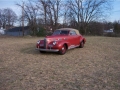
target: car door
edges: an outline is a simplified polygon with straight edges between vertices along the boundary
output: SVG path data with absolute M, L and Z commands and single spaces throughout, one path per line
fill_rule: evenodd
M 71 40 L 71 44 L 75 46 L 78 45 L 79 37 L 76 33 L 75 31 L 70 31 Z

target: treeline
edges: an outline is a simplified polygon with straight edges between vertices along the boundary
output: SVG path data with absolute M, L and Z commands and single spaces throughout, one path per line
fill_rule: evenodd
M 88 31 L 87 34 L 90 35 L 101 35 L 112 36 L 116 36 L 114 37 L 120 36 L 120 21 L 118 20 L 119 21 L 109 22 L 105 21 L 107 22 L 99 22 L 93 21 L 95 22 L 90 22 L 87 30 Z M 114 31 L 113 32 L 109 32 L 105 33 L 106 29 L 107 30 L 109 31 L 110 29 Z
M 13 25 L 13 22 L 17 21 L 16 20 L 21 23 L 27 23 L 27 24 L 30 28 L 32 35 L 35 35 L 40 33 L 46 30 L 47 31 L 51 30 L 53 31 L 58 28 L 67 27 L 75 28 L 77 29 L 83 34 L 102 35 L 103 31 L 103 30 L 107 30 L 111 28 L 114 28 L 114 30 L 116 33 L 120 32 L 120 25 L 119 21 L 113 22 L 114 23 L 106 22 L 101 21 L 108 16 L 111 9 L 111 4 L 113 0 L 33 0 L 29 0 L 26 2 L 17 3 L 16 5 L 20 7 L 23 12 L 21 12 L 21 17 L 20 15 L 18 19 L 16 19 L 16 14 L 12 15 L 14 19 L 12 22 L 12 24 L 7 21 L 6 25 Z M 5 24 L 3 24 L 3 21 L 0 19 L 0 23 L 5 26 Z M 1 12 L 0 14 L 0 18 L 1 18 Z M 42 31 L 38 30 L 41 29 Z M 5 10 L 0 10 L 3 11 Z M 7 15 L 9 14 L 4 14 Z

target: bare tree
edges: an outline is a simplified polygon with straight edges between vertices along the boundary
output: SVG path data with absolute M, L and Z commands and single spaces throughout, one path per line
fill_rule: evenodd
M 70 10 L 73 14 L 76 19 L 76 20 L 78 23 L 78 29 L 82 31 L 81 32 L 85 33 L 85 35 L 87 31 L 86 31 L 88 27 L 89 23 L 90 22 L 94 20 L 97 20 L 101 18 L 101 16 L 102 18 L 104 13 L 105 15 L 105 11 L 111 8 L 109 8 L 110 6 L 110 0 L 68 0 L 68 2 L 69 6 L 68 6 Z
M 48 0 L 38 0 L 38 3 L 36 4 L 37 6 L 38 9 L 39 7 L 39 14 L 42 18 L 41 19 L 43 18 L 43 24 L 45 28 L 47 25 L 47 10 L 48 4 Z
M 53 18 L 55 29 L 57 28 L 58 21 L 60 10 L 60 6 L 61 0 L 49 0 L 49 3 L 50 7 L 48 7 L 52 9 L 51 10 L 53 13 Z
M 32 29 L 32 34 L 35 35 L 37 30 L 37 20 L 38 12 L 38 8 L 37 8 L 35 3 L 29 0 L 28 3 L 25 3 L 24 1 L 24 20 L 25 18 L 28 22 L 28 26 L 29 24 L 31 31 Z M 19 6 L 23 9 L 23 8 L 22 4 L 16 4 Z
M 58 21 L 60 13 L 61 6 L 60 8 L 61 4 L 61 0 L 38 0 L 39 3 L 37 5 L 39 9 L 40 13 L 41 16 L 44 17 L 44 22 L 46 29 L 47 27 L 48 26 L 49 26 L 55 29 L 57 28 Z
M 62 19 L 64 24 L 70 26 L 68 27 L 78 28 L 82 33 L 87 34 L 88 31 L 87 30 L 90 22 L 95 21 L 101 19 L 105 14 L 106 16 L 106 10 L 108 10 L 110 6 L 111 0 L 69 0 L 65 1 L 61 0 L 39 0 L 35 2 L 28 0 L 28 2 L 24 4 L 24 18 L 27 20 L 30 27 L 33 33 L 34 36 L 35 34 L 38 26 L 38 22 L 39 24 L 44 26 L 44 28 L 48 29 L 48 27 L 51 27 L 54 31 L 57 27 L 58 29 L 58 22 L 59 22 L 61 17 L 63 17 Z M 22 5 L 20 4 L 16 4 L 19 6 L 22 8 Z
M 74 14 L 69 8 L 68 6 L 70 5 L 65 5 L 63 17 L 63 22 L 64 22 L 66 26 L 64 27 L 68 27 L 77 28 L 78 25 L 76 24 L 78 24 L 76 18 Z
M 17 15 L 16 14 L 12 9 L 8 8 L 0 10 L 0 18 L 1 26 L 3 26 L 3 28 L 7 28 L 6 27 L 7 24 L 9 29 L 12 25 L 13 26 L 17 19 Z

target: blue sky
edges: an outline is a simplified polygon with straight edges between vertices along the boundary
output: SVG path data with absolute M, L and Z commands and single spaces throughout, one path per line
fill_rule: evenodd
M 113 5 L 113 10 L 111 10 L 110 21 L 120 20 L 120 0 L 114 0 Z
M 0 0 L 0 9 L 5 8 L 10 8 L 14 11 L 15 11 L 18 16 L 21 11 L 20 8 L 16 5 L 14 4 L 19 3 L 21 3 L 21 1 L 27 1 L 25 0 Z M 107 21 L 111 21 L 120 20 L 120 0 L 114 0 L 113 5 L 113 10 L 112 8 L 111 13 L 107 19 L 106 17 Z

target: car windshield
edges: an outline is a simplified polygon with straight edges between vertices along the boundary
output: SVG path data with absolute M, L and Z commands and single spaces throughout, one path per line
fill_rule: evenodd
M 58 30 L 54 31 L 53 35 L 68 35 L 69 31 L 65 30 Z

